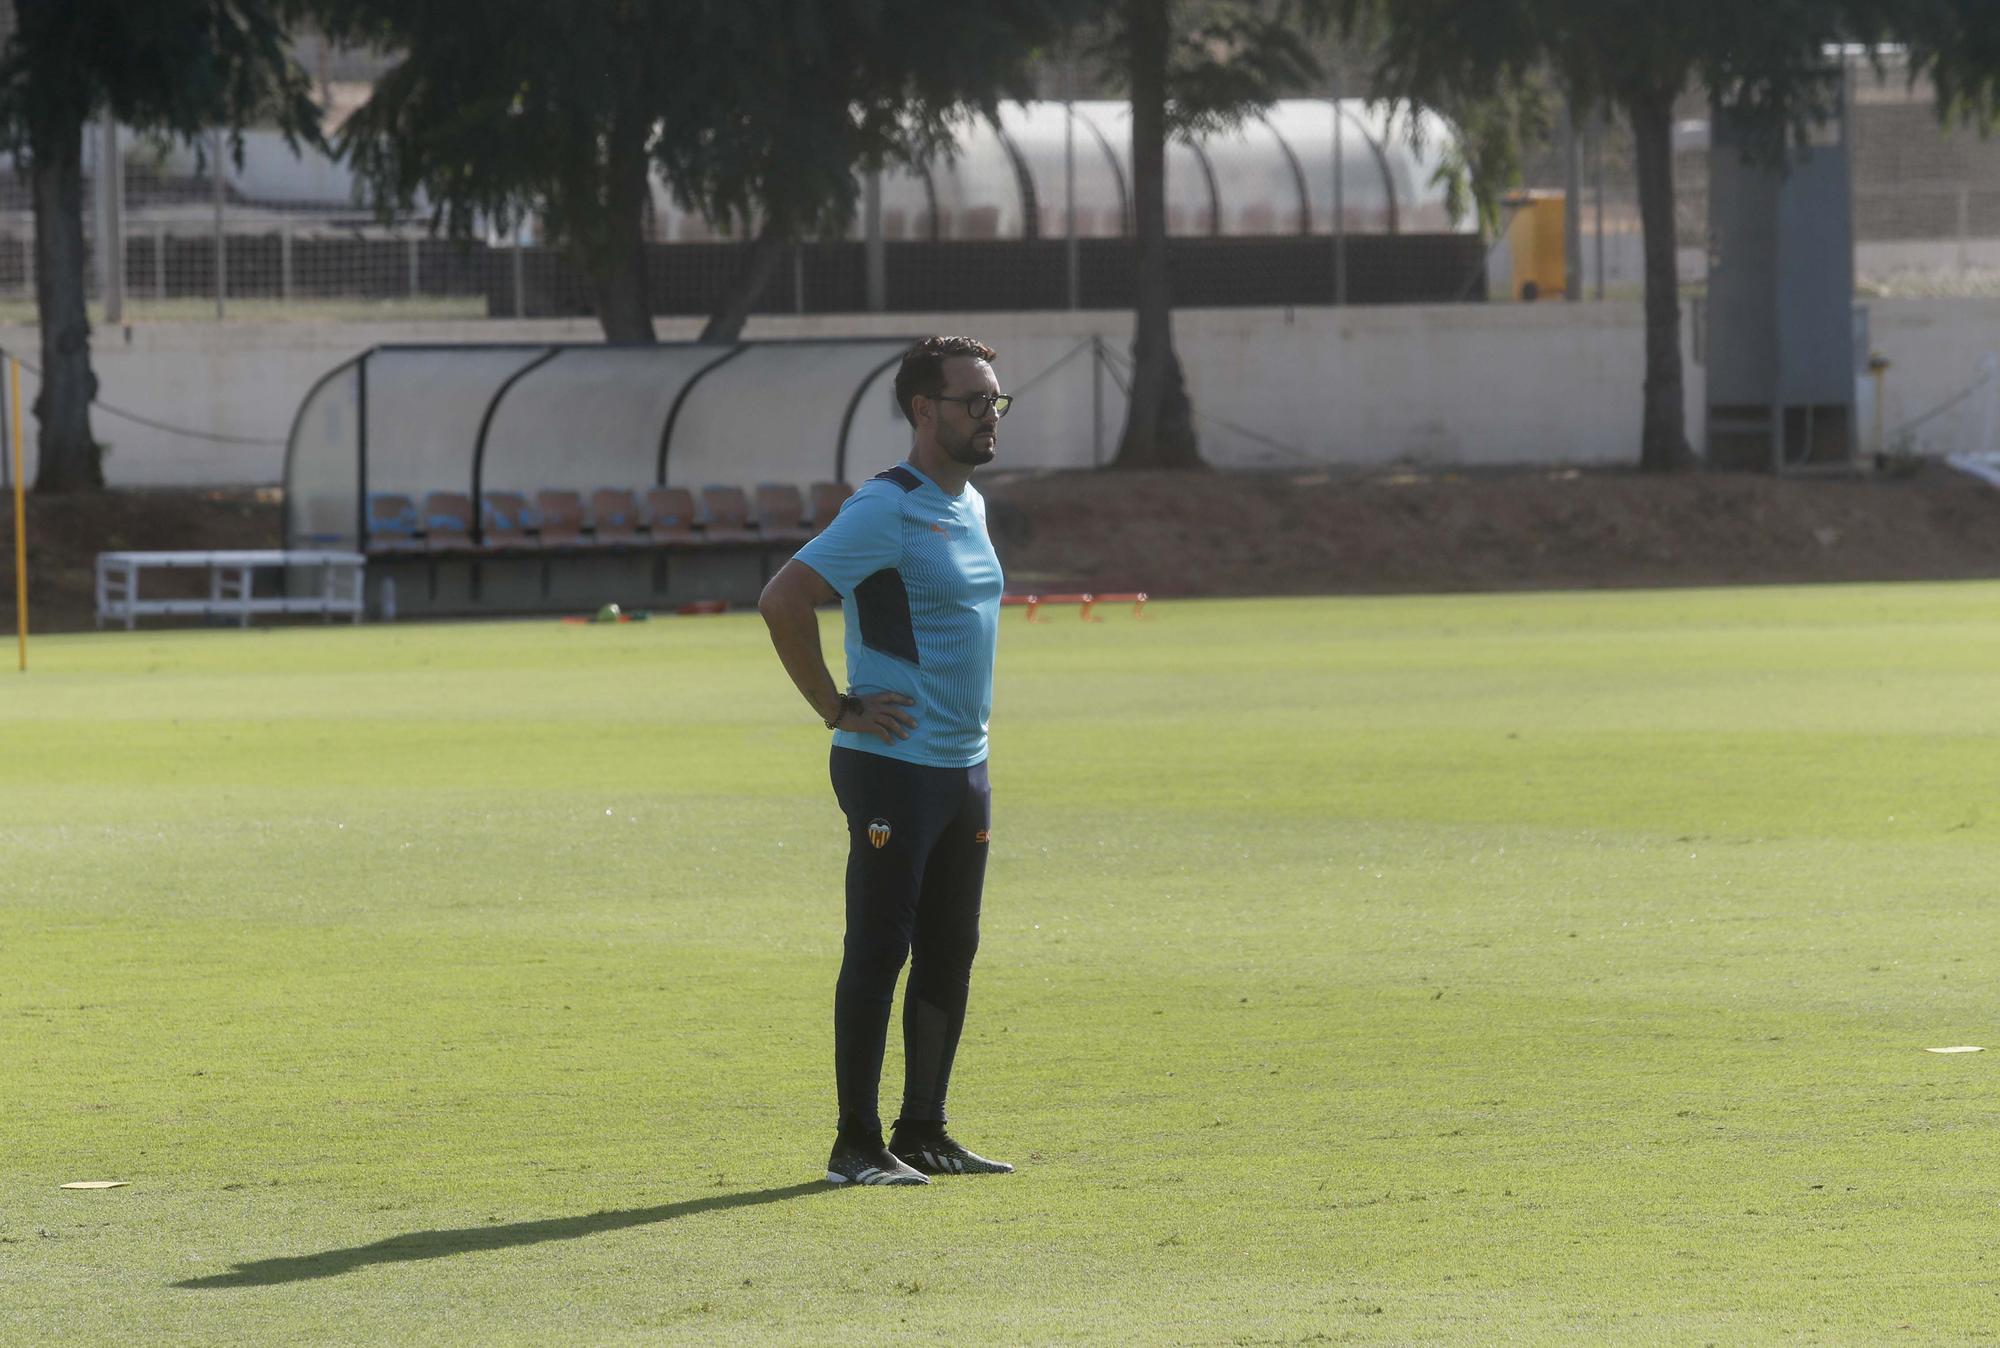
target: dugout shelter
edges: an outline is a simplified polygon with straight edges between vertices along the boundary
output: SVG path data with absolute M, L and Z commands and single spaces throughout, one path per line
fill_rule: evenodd
M 634 345 L 602 344 L 382 345 L 338 365 L 313 386 L 295 414 L 284 463 L 286 547 L 353 550 L 368 556 L 368 604 L 377 614 L 462 614 L 577 610 L 614 602 L 629 608 L 669 607 L 696 600 L 750 601 L 777 566 L 829 519 L 855 482 L 902 458 L 910 433 L 892 399 L 894 373 L 909 337 Z

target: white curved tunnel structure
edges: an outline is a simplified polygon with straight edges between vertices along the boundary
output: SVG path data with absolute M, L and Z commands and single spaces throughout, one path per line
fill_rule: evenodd
M 1340 228 L 1345 233 L 1474 232 L 1475 221 L 1449 219 L 1442 190 L 1432 180 L 1455 134 L 1447 121 L 1427 112 L 1419 121 L 1384 104 L 1356 100 L 1284 99 L 1230 129 L 1168 142 L 1166 185 L 1168 234 L 1180 237 L 1259 237 L 1333 234 L 1336 196 L 1341 199 Z M 1072 210 L 1080 239 L 1131 235 L 1130 104 L 1120 100 L 1044 101 L 1002 104 L 996 119 L 972 118 L 962 125 L 954 154 L 882 175 L 882 238 L 890 240 L 938 240 L 1067 238 Z M 709 223 L 677 206 L 663 184 L 654 183 L 657 236 L 665 242 L 717 238 Z M 848 237 L 862 238 L 862 221 L 855 220 Z

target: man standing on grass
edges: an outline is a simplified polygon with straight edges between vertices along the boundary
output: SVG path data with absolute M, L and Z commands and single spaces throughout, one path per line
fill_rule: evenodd
M 972 338 L 939 336 L 917 342 L 905 353 L 894 394 L 915 435 L 909 459 L 862 484 L 830 525 L 771 578 L 758 603 L 785 671 L 834 735 L 829 772 L 849 832 L 844 953 L 835 998 L 835 1066 L 840 1120 L 826 1175 L 833 1184 L 916 1185 L 932 1174 L 1008 1173 L 1013 1167 L 977 1156 L 946 1133 L 945 1094 L 965 1015 L 991 825 L 986 742 L 1003 575 L 988 536 L 983 499 L 968 483 L 974 469 L 994 459 L 998 421 L 1010 407 L 991 366 L 996 352 Z M 884 1146 L 877 1094 L 895 985 L 907 957 L 911 967 L 904 1000 L 905 1092 L 892 1137 Z M 823 660 L 815 607 L 837 599 L 843 604 L 848 689 L 843 693 Z

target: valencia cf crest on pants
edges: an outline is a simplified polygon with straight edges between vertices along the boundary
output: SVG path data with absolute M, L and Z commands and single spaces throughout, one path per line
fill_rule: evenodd
M 868 826 L 868 837 L 872 846 L 877 849 L 883 848 L 891 838 L 891 827 L 888 821 L 884 819 L 878 818 L 871 821 Z

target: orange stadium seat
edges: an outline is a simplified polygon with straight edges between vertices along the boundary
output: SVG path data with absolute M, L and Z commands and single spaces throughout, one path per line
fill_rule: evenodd
M 414 502 L 409 496 L 390 493 L 372 493 L 368 498 L 367 520 L 369 551 L 381 553 L 423 551 L 421 520 Z
M 656 545 L 684 544 L 697 541 L 699 536 L 695 530 L 696 508 L 692 495 L 686 488 L 656 486 L 646 489 L 645 498 L 649 534 Z
M 590 511 L 595 539 L 600 544 L 629 545 L 642 542 L 640 509 L 635 494 L 629 490 L 604 488 L 596 490 L 590 496 Z
M 436 552 L 468 549 L 471 545 L 470 535 L 474 514 L 470 498 L 465 493 L 433 491 L 424 498 L 423 512 L 426 550 Z
M 711 543 L 734 543 L 754 541 L 758 536 L 750 525 L 749 504 L 741 487 L 713 485 L 702 488 L 701 495 L 703 539 Z
M 513 492 L 487 492 L 482 494 L 482 544 L 489 549 L 518 548 L 530 544 L 529 531 L 537 527 L 537 516 L 524 494 Z
M 807 518 L 807 526 L 814 533 L 824 530 L 853 491 L 851 486 L 842 482 L 815 482 L 809 488 L 810 509 Z
M 798 488 L 792 485 L 766 483 L 756 487 L 754 500 L 757 527 L 764 538 L 771 541 L 800 543 L 811 537 L 814 531 L 806 522 L 806 507 L 804 499 Z
M 585 517 L 582 497 L 578 491 L 564 489 L 544 489 L 536 492 L 536 506 L 541 519 L 540 542 L 543 547 L 575 547 L 588 543 L 584 533 Z

